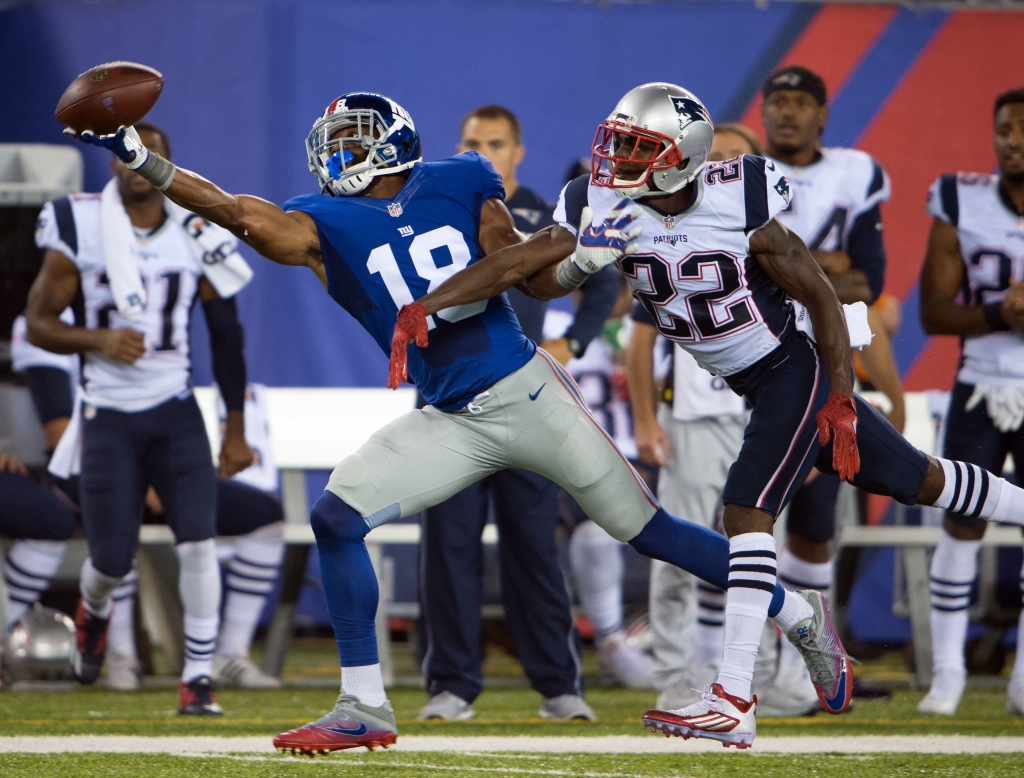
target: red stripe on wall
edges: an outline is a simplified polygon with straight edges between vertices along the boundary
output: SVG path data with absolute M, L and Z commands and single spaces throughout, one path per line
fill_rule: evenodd
M 814 17 L 798 40 L 777 65 L 779 67 L 795 64 L 803 65 L 820 74 L 824 80 L 830 97 L 838 93 L 857 64 L 898 11 L 895 6 L 853 5 L 825 5 Z M 740 121 L 755 130 L 763 143 L 765 139 L 760 118 L 762 99 L 759 92 L 744 113 Z
M 930 389 L 939 389 L 948 390 L 952 388 L 960 354 L 959 339 L 951 336 L 931 337 L 925 347 L 903 377 L 905 391 L 922 391 Z

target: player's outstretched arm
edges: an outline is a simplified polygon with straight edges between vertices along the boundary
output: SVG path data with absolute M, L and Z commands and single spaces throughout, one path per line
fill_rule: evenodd
M 923 329 L 929 334 L 969 336 L 1010 329 L 1024 329 L 1024 284 L 1013 284 L 1003 301 L 981 305 L 969 305 L 955 302 L 963 286 L 965 268 L 956 227 L 936 217 L 930 231 L 927 253 L 921 276 L 920 316 Z
M 99 136 L 87 131 L 75 136 L 83 142 L 108 148 L 124 162 L 126 166 L 147 180 L 174 202 L 206 219 L 227 229 L 268 259 L 280 264 L 311 267 L 326 286 L 318 235 L 314 221 L 304 213 L 284 211 L 275 204 L 254 196 L 229 194 L 216 185 L 197 174 L 181 168 L 146 148 L 133 128 L 122 127 L 115 135 Z
M 800 238 L 774 219 L 750 236 L 748 249 L 768 275 L 790 296 L 805 305 L 813 323 L 817 344 L 830 379 L 831 393 L 826 404 L 817 414 L 820 442 L 824 446 L 834 435 L 833 466 L 841 478 L 849 481 L 859 469 L 859 456 L 856 439 L 856 408 L 853 398 L 850 340 L 844 312 L 832 286 Z
M 68 325 L 60 319 L 60 315 L 73 301 L 78 291 L 80 278 L 78 268 L 70 258 L 52 249 L 45 253 L 42 267 L 29 292 L 26 311 L 28 341 L 34 345 L 53 353 L 66 354 L 100 351 L 111 359 L 131 364 L 144 355 L 146 350 L 142 333 L 130 328 L 94 329 Z

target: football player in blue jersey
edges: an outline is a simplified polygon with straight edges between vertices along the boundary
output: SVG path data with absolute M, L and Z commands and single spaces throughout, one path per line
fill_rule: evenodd
M 484 157 L 472 152 L 431 163 L 421 162 L 419 137 L 408 113 L 386 96 L 352 92 L 332 101 L 307 138 L 308 162 L 322 193 L 297 197 L 281 208 L 257 197 L 230 194 L 148 149 L 130 127 L 105 137 L 83 132 L 81 139 L 108 148 L 173 201 L 228 229 L 273 262 L 310 268 L 335 301 L 351 313 L 384 350 L 403 357 L 393 361 L 388 383 L 396 388 L 408 373 L 429 405 L 389 424 L 337 467 L 311 512 L 325 592 L 342 664 L 341 694 L 334 709 L 317 721 L 276 737 L 277 747 L 310 754 L 360 746 L 375 748 L 396 741 L 397 725 L 382 684 L 373 625 L 379 591 L 363 538 L 374 526 L 422 511 L 501 469 L 519 466 L 558 482 L 613 537 L 685 569 L 723 589 L 729 581 L 729 542 L 722 536 L 667 514 L 588 412 L 576 386 L 560 364 L 524 336 L 503 293 L 487 293 L 496 283 L 546 300 L 566 294 L 602 268 L 634 252 L 639 235 L 634 207 L 623 199 L 578 235 L 556 224 L 522 241 L 504 204 L 501 179 Z M 820 647 L 833 630 L 826 616 L 817 618 L 804 600 L 774 584 L 762 584 L 770 599 L 769 614 L 799 616 L 784 622 L 787 633 L 799 623 L 809 656 L 840 651 L 842 646 Z M 414 304 L 486 257 L 492 257 L 482 286 L 471 273 L 468 304 L 425 309 Z M 749 732 L 731 741 L 749 746 Z
M 813 466 L 871 492 L 889 495 L 906 504 L 924 504 L 987 520 L 1024 524 L 1024 490 L 977 466 L 929 456 L 911 446 L 881 415 L 853 393 L 850 333 L 835 291 L 801 239 L 774 218 L 789 204 L 789 185 L 773 161 L 751 155 L 706 165 L 713 129 L 707 112 L 695 95 L 673 84 L 653 83 L 634 88 L 621 99 L 594 137 L 592 174 L 568 183 L 554 212 L 563 229 L 548 239 L 585 256 L 590 234 L 603 232 L 605 216 L 623 213 L 622 194 L 641 205 L 639 249 L 615 259 L 660 331 L 692 354 L 703 367 L 722 376 L 734 391 L 747 397 L 753 409 L 739 457 L 733 465 L 723 491 L 728 568 L 724 652 L 717 682 L 705 688 L 701 701 L 677 711 L 649 711 L 642 720 L 651 727 L 686 737 L 708 737 L 746 748 L 755 736 L 756 699 L 749 693 L 757 646 L 777 585 L 773 521 Z M 839 714 L 849 705 L 853 677 L 820 593 L 806 590 L 799 596 L 787 596 L 776 621 L 803 655 L 824 710 Z M 521 254 L 510 252 L 481 261 L 399 313 L 392 362 L 400 368 L 405 343 L 415 336 L 421 348 L 429 343 L 424 319 L 438 310 L 492 297 L 507 286 L 532 277 L 549 257 L 537 256 L 516 267 Z M 661 510 L 630 543 L 640 551 L 686 568 L 688 564 L 673 555 Z M 790 297 L 807 307 L 813 331 L 794 315 Z

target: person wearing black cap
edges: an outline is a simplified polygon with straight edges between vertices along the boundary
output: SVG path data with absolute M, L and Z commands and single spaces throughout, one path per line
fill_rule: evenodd
M 796 64 L 774 72 L 763 84 L 762 122 L 766 135 L 766 156 L 775 161 L 790 182 L 792 193 L 791 205 L 776 218 L 802 238 L 831 282 L 841 303 L 865 302 L 870 306 L 882 291 L 887 256 L 882 241 L 880 204 L 890 198 L 890 184 L 884 169 L 870 156 L 860 150 L 823 146 L 822 137 L 829 115 L 825 82 L 817 73 Z M 835 531 L 835 511 L 840 481 L 838 476 L 813 473 L 794 496 L 787 523 L 787 542 L 778 564 L 779 581 L 788 588 L 828 591 L 834 574 L 829 545 Z M 814 710 L 818 703 L 800 654 L 782 645 L 776 682 L 763 693 L 763 715 L 796 716 Z

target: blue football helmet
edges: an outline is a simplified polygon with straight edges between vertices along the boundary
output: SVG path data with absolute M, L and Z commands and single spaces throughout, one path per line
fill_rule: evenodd
M 406 170 L 422 157 L 419 136 L 408 112 L 389 98 L 375 93 L 354 92 L 337 97 L 315 123 L 306 141 L 309 168 L 321 185 L 322 194 L 346 196 L 356 195 L 365 190 L 373 178 Z

